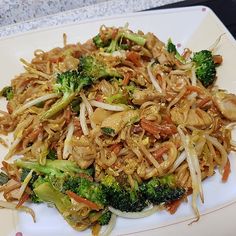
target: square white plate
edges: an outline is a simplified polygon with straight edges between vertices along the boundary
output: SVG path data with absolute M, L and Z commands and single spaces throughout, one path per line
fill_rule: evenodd
M 77 24 L 69 25 L 37 31 L 33 31 L 19 35 L 0 40 L 0 50 L 1 54 L 0 61 L 1 68 L 0 73 L 1 82 L 0 87 L 7 85 L 14 76 L 24 70 L 18 58 L 32 59 L 35 48 L 38 49 L 48 50 L 54 47 L 62 46 L 62 34 L 66 33 L 70 43 L 83 42 L 97 34 L 100 26 L 104 24 L 108 26 L 122 26 L 128 22 L 131 29 L 135 31 L 139 29 L 145 33 L 152 32 L 165 42 L 170 36 L 173 42 L 177 44 L 181 49 L 188 47 L 195 51 L 209 48 L 220 35 L 224 34 L 220 42 L 217 47 L 216 53 L 221 54 L 224 60 L 223 64 L 218 70 L 218 79 L 217 84 L 231 92 L 236 93 L 235 61 L 236 55 L 236 43 L 234 39 L 220 21 L 211 10 L 203 6 L 183 8 L 168 10 L 151 11 L 87 21 Z M 236 213 L 236 167 L 235 154 L 231 154 L 230 158 L 231 162 L 232 172 L 227 183 L 222 184 L 220 174 L 206 180 L 203 185 L 205 197 L 205 204 L 199 203 L 199 208 L 202 215 L 200 221 L 189 226 L 188 224 L 194 216 L 191 208 L 190 203 L 183 203 L 175 215 L 171 216 L 166 212 L 161 212 L 147 218 L 136 220 L 118 219 L 117 223 L 112 235 L 158 235 L 165 236 L 169 235 L 182 236 L 188 235 L 197 236 L 202 235 L 207 236 L 209 235 L 220 236 L 224 235 L 231 236 L 235 235 L 236 227 L 234 220 Z M 31 218 L 23 213 L 19 214 L 6 210 L 0 210 L 0 236 L 15 236 L 16 232 L 22 232 L 24 236 L 63 236 L 90 235 L 90 231 L 87 231 L 79 233 L 70 228 L 54 208 L 49 208 L 44 204 L 32 206 L 35 210 L 37 218 L 37 224 L 33 223 Z M 2 158 L 6 152 L 6 149 L 1 148 Z M 2 109 L 5 104 L 1 99 L 0 106 Z

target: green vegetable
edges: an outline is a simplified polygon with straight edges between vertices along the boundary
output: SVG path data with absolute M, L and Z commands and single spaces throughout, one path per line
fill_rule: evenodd
M 102 179 L 101 183 L 103 187 L 104 191 L 105 195 L 106 193 L 107 204 L 119 210 L 129 212 L 137 212 L 142 210 L 147 206 L 147 202 L 142 195 L 138 188 L 133 189 L 125 187 L 124 187 L 120 184 L 118 182 L 113 176 L 106 176 Z
M 52 175 L 60 177 L 60 176 L 64 176 L 64 173 L 83 173 L 89 175 L 91 175 L 93 171 L 92 169 L 87 169 L 85 170 L 78 167 L 74 162 L 67 160 L 47 160 L 46 164 L 43 166 L 41 165 L 37 162 L 24 161 L 20 159 L 19 159 L 14 162 L 14 163 L 17 167 L 31 169 L 35 171 L 36 172 L 47 175 Z
M 103 48 L 107 46 L 108 46 L 109 42 L 109 40 L 107 41 L 103 41 L 100 36 L 99 34 L 92 38 L 94 44 L 99 48 Z
M 144 197 L 150 201 L 152 203 L 158 205 L 162 203 L 168 203 L 178 199 L 182 197 L 185 193 L 185 189 L 176 186 L 175 184 L 174 177 L 172 176 L 165 176 L 167 177 L 157 178 L 153 178 L 150 180 L 145 182 L 140 186 L 140 190 Z
M 9 180 L 9 178 L 5 173 L 1 172 L 0 173 L 0 185 L 2 185 L 6 184 Z
M 111 104 L 127 104 L 128 102 L 127 96 L 126 98 L 122 93 L 117 93 L 119 94 L 115 94 L 110 96 L 106 98 L 106 102 L 110 103 Z
M 116 133 L 114 129 L 107 127 L 101 127 L 102 132 L 106 135 L 114 137 Z
M 93 83 L 94 82 L 99 79 L 102 78 L 111 77 L 109 78 L 118 77 L 118 78 L 122 77 L 115 69 L 110 67 L 102 61 L 97 59 L 93 56 L 85 56 L 80 58 L 80 69 L 82 76 L 86 76 L 92 78 Z
M 63 94 L 62 98 L 52 105 L 52 107 L 47 111 L 41 115 L 40 119 L 43 120 L 48 119 L 55 115 L 57 113 L 64 109 L 66 107 L 73 101 L 80 91 L 84 87 L 92 84 L 92 78 L 91 78 L 87 76 L 82 76 L 76 71 L 68 71 L 57 75 L 57 80 L 55 85 L 54 86 L 55 90 L 59 93 Z
M 102 186 L 97 183 L 84 178 L 80 178 L 70 177 L 70 178 L 66 180 L 63 186 L 63 191 L 71 190 L 80 196 L 98 204 L 104 206 L 102 205 L 106 205 L 106 200 L 105 196 L 103 192 Z
M 45 182 L 40 184 L 34 189 L 35 194 L 39 197 L 37 198 L 41 199 L 43 201 L 52 203 L 55 205 L 59 212 L 63 214 L 71 208 L 72 206 L 71 202 L 68 196 L 60 192 L 54 188 L 53 187 L 49 182 Z
M 214 62 L 212 52 L 207 50 L 203 50 L 196 53 L 194 53 L 192 60 L 195 64 L 196 70 L 196 76 L 199 81 L 206 87 L 212 84 L 213 84 L 214 81 L 216 77 L 216 66 Z
M 168 52 L 174 54 L 176 59 L 183 63 L 185 63 L 185 59 L 181 56 L 177 50 L 175 45 L 173 44 L 171 39 L 169 37 L 166 48 Z
M 125 31 L 124 29 L 119 29 L 117 34 L 115 38 L 112 38 L 112 34 L 110 34 L 110 38 L 107 39 L 107 38 L 103 40 L 100 36 L 100 34 L 96 35 L 93 39 L 94 44 L 99 48 L 105 48 L 103 49 L 107 52 L 113 53 L 112 52 L 122 49 L 126 49 L 126 51 L 129 47 L 129 46 L 122 43 L 122 38 L 127 39 L 138 45 L 144 46 L 146 42 L 146 38 L 142 35 L 137 34 L 129 31 Z
M 7 86 L 5 87 L 1 90 L 0 95 L 1 96 L 5 97 L 8 101 L 12 99 L 13 99 L 14 95 L 13 88 L 11 86 Z
M 76 113 L 78 116 L 80 113 L 80 108 L 81 100 L 78 98 L 77 98 L 71 102 L 71 108 L 72 112 Z
M 94 56 L 85 56 L 80 58 L 80 63 L 78 71 L 68 71 L 57 75 L 57 80 L 54 88 L 58 93 L 62 93 L 62 98 L 55 103 L 53 105 L 49 110 L 42 114 L 41 113 L 40 119 L 43 120 L 50 118 L 65 108 L 75 100 L 81 90 L 85 87 L 91 85 L 99 79 L 103 77 L 122 77 L 114 68 L 111 68 L 101 61 L 96 59 Z
M 49 149 L 49 151 L 46 158 L 50 160 L 56 160 L 57 158 L 57 154 L 55 149 Z
M 106 210 L 101 216 L 98 220 L 98 224 L 102 226 L 105 225 L 109 224 L 110 219 L 111 219 L 112 214 L 113 213 L 108 210 Z
M 21 182 L 24 182 L 25 179 L 31 170 L 27 168 L 22 168 L 21 177 Z M 29 187 L 31 187 L 36 179 L 38 178 L 38 175 L 34 172 L 33 171 L 32 176 L 28 184 Z

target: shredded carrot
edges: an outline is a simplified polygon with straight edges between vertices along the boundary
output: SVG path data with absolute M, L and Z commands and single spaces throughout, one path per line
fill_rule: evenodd
M 126 73 L 124 74 L 124 78 L 122 82 L 122 83 L 124 86 L 128 85 L 129 81 L 130 81 L 131 75 L 130 73 Z
M 202 107 L 210 101 L 211 101 L 211 98 L 210 97 L 207 97 L 203 98 L 200 102 L 199 101 L 197 105 L 200 109 Z
M 226 182 L 228 179 L 229 175 L 231 171 L 230 162 L 228 158 L 226 165 L 225 165 L 222 177 L 222 182 Z
M 156 135 L 165 136 L 172 135 L 178 132 L 177 131 L 175 124 L 159 124 L 155 122 L 149 121 L 145 119 L 141 119 L 141 123 L 140 124 L 142 128 L 151 134 Z
M 140 57 L 141 59 L 140 54 L 136 53 L 138 52 L 131 51 L 127 53 L 126 56 L 127 60 L 131 61 L 134 65 L 138 67 L 141 66 Z
M 122 144 L 120 143 L 118 143 L 116 144 L 111 145 L 109 149 L 110 149 L 110 151 L 115 153 L 117 156 L 122 148 Z
M 197 92 L 199 94 L 204 94 L 204 93 L 203 89 L 197 86 L 188 85 L 187 87 L 186 85 L 187 90 L 185 95 L 188 95 L 193 92 Z
M 92 209 L 95 210 L 99 211 L 101 208 L 100 206 L 93 202 L 87 199 L 80 196 L 73 192 L 68 190 L 67 192 L 66 190 L 67 195 L 71 198 L 75 200 L 75 201 L 79 203 L 83 203 Z
M 183 199 L 182 198 L 174 201 L 172 201 L 172 202 L 167 204 L 167 210 L 168 210 L 170 214 L 175 214 L 175 213 L 180 205 Z
M 16 204 L 16 208 L 18 208 L 22 206 L 29 198 L 30 195 L 28 193 L 24 193 L 20 199 L 17 205 Z
M 163 146 L 161 147 L 153 153 L 154 158 L 160 163 L 163 161 L 162 157 L 164 153 L 168 151 L 169 149 L 167 147 Z

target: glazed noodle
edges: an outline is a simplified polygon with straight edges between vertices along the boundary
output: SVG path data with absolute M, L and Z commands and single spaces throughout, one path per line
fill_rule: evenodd
M 125 26 L 118 28 L 101 26 L 99 34 L 85 43 L 67 44 L 64 34 L 64 48 L 55 48 L 50 51 L 36 50 L 30 63 L 21 58 L 25 71 L 11 81 L 11 86 L 2 89 L 2 95 L 8 97 L 7 112 L 1 111 L 0 130 L 3 135 L 12 132 L 14 139 L 3 162 L 1 177 L 1 190 L 6 201 L 1 202 L 0 207 L 29 211 L 34 218 L 34 213 L 23 205 L 25 201 L 39 202 L 52 202 L 68 223 L 77 230 L 83 230 L 91 227 L 94 235 L 98 234 L 102 225 L 108 224 L 103 235 L 108 235 L 114 226 L 116 215 L 129 218 L 145 217 L 161 209 L 168 209 L 172 215 L 183 200 L 192 193 L 192 206 L 198 220 L 199 214 L 196 202 L 199 197 L 204 202 L 202 181 L 213 175 L 217 167 L 222 175 L 222 182 L 226 181 L 230 173 L 229 152 L 235 149 L 230 135 L 236 118 L 235 96 L 217 88 L 214 84 L 216 76 L 216 67 L 222 63 L 222 57 L 214 54 L 214 48 L 194 53 L 186 48 L 181 56 L 170 39 L 166 45 L 151 33 L 134 33 Z M 20 158 L 12 163 L 7 160 L 16 155 Z

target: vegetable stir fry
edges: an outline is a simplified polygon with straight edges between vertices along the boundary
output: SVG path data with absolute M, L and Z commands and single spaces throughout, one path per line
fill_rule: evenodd
M 218 69 L 223 59 L 212 50 L 193 52 L 187 48 L 181 55 L 171 39 L 164 43 L 152 33 L 134 32 L 126 27 L 107 27 L 103 25 L 96 36 L 84 43 L 67 44 L 66 40 L 63 48 L 57 47 L 47 52 L 37 49 L 31 62 L 20 59 L 26 70 L 11 81 L 10 85 L 2 89 L 0 95 L 7 99 L 7 112 L 1 111 L 0 122 L 0 133 L 5 134 L 13 133 L 13 140 L 3 161 L 0 176 L 0 188 L 5 200 L 0 202 L 0 207 L 26 211 L 35 219 L 35 213 L 28 207 L 24 206 L 25 202 L 31 202 L 37 204 L 52 203 L 70 226 L 79 231 L 91 228 L 93 236 L 102 232 L 107 236 L 113 229 L 117 215 L 122 217 L 139 218 L 153 214 L 160 210 L 168 210 L 172 215 L 188 195 L 192 194 L 192 206 L 198 221 L 199 215 L 197 204 L 198 197 L 204 202 L 202 184 L 203 180 L 214 175 L 216 167 L 220 172 L 224 183 L 230 175 L 230 162 L 227 155 L 235 149 L 231 137 L 231 132 L 236 120 L 236 96 L 214 86 Z M 10 159 L 17 154 L 15 162 Z

